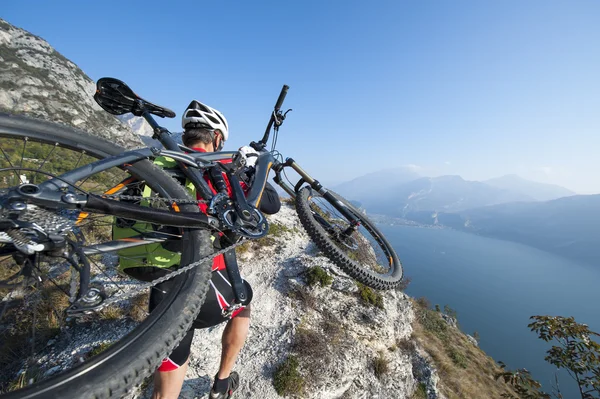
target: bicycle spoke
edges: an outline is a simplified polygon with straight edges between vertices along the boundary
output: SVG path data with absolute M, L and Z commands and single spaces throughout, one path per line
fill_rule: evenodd
M 20 176 L 18 172 L 15 169 L 10 159 L 2 147 L 0 147 L 0 150 L 4 156 L 8 163 L 11 169 L 16 176 L 19 183 L 20 185 Z
M 58 143 L 55 143 L 54 148 L 53 146 L 49 153 L 43 161 L 37 171 L 40 172 L 50 157 L 51 156 L 58 145 Z
M 19 168 L 22 168 L 23 164 L 25 150 L 27 143 L 28 139 L 26 137 L 23 141 L 23 145 L 21 159 Z

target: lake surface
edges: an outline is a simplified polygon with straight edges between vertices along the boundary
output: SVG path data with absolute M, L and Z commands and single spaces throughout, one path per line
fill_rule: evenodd
M 503 360 L 509 369 L 526 368 L 532 372 L 534 378 L 541 382 L 545 391 L 550 393 L 555 370 L 553 366 L 544 361 L 545 353 L 551 345 L 540 340 L 527 326 L 531 315 L 548 315 L 573 316 L 577 322 L 587 324 L 592 331 L 600 332 L 600 264 L 596 270 L 591 266 L 579 263 L 520 244 L 482 237 L 449 229 L 437 229 L 403 226 L 380 226 L 382 231 L 396 250 L 404 268 L 405 274 L 413 279 L 406 293 L 414 297 L 425 296 L 434 304 L 448 305 L 457 311 L 460 328 L 467 333 L 479 332 L 481 348 L 496 360 Z M 559 375 L 564 398 L 578 397 L 569 376 L 562 371 Z

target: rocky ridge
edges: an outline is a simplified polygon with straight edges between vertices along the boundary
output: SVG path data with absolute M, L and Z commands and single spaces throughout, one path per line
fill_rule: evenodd
M 417 347 L 400 344 L 411 340 L 412 324 L 415 316 L 409 297 L 399 291 L 383 291 L 383 309 L 364 302 L 358 294 L 359 287 L 319 252 L 302 228 L 292 205 L 286 202 L 279 213 L 269 217 L 270 223 L 280 226 L 278 235 L 268 235 L 266 241 L 251 244 L 238 255 L 242 275 L 252 286 L 254 292 L 250 332 L 235 367 L 242 379 L 237 397 L 269 399 L 281 398 L 274 386 L 274 373 L 290 357 L 298 358 L 298 371 L 303 378 L 304 390 L 298 397 L 319 399 L 332 398 L 411 398 L 419 383 L 426 385 L 429 393 L 428 398 L 442 398 L 437 385 L 438 377 L 425 352 Z M 195 332 L 189 368 L 180 399 L 206 398 L 219 364 L 220 343 L 223 325 Z M 316 265 L 333 277 L 331 285 L 308 286 L 305 273 Z M 132 395 L 132 398 L 149 398 L 152 390 L 151 384 L 144 392 Z M 385 363 L 385 371 L 378 371 L 377 362 Z
M 128 126 L 104 111 L 93 100 L 96 83 L 83 73 L 79 67 L 56 51 L 48 42 L 28 32 L 0 19 L 0 111 L 16 114 L 23 114 L 78 128 L 111 141 L 128 148 L 138 147 L 143 144 Z

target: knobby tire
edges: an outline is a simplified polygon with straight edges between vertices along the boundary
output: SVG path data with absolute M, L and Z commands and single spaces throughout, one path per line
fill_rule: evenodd
M 393 289 L 402 283 L 402 266 L 394 250 L 376 226 L 360 211 L 341 196 L 329 190 L 332 195 L 346 207 L 377 240 L 382 249 L 391 255 L 391 259 L 388 272 L 384 274 L 369 269 L 355 260 L 350 258 L 334 241 L 323 227 L 317 220 L 309 204 L 311 197 L 321 195 L 305 185 L 296 195 L 295 206 L 301 223 L 318 248 L 335 264 L 353 278 L 361 283 L 374 289 L 383 290 Z
M 163 301 L 139 326 L 99 355 L 93 357 L 86 362 L 46 380 L 4 395 L 0 395 L 2 399 L 47 398 L 110 398 L 121 397 L 131 387 L 142 382 L 146 376 L 155 371 L 159 364 L 175 347 L 187 332 L 200 309 L 206 295 L 211 268 L 199 266 L 177 277 L 174 287 Z M 72 128 L 31 118 L 0 113 L 0 137 L 21 138 L 50 143 L 58 143 L 64 147 L 85 151 L 89 154 L 101 158 L 122 153 L 124 149 L 115 144 Z M 170 198 L 189 198 L 186 190 L 167 174 L 146 159 L 132 166 L 129 171 L 139 179 L 144 180 L 157 192 Z M 183 235 L 183 251 L 180 265 L 186 265 L 212 253 L 213 249 L 208 230 L 186 229 Z M 200 212 L 196 204 L 183 204 L 179 206 L 185 212 Z

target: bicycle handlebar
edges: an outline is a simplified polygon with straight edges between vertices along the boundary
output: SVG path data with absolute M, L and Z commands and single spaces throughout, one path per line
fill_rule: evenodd
M 253 142 L 249 145 L 256 150 L 262 149 L 266 144 L 269 138 L 271 128 L 276 120 L 276 118 L 281 118 L 276 126 L 279 126 L 283 120 L 284 116 L 281 114 L 280 109 L 287 94 L 289 86 L 284 84 L 274 107 L 274 111 L 272 112 L 266 129 L 263 138 L 257 143 Z
M 282 89 L 278 98 L 276 104 L 274 108 L 276 113 L 278 111 L 279 111 L 287 94 L 289 87 L 288 85 L 283 85 Z

